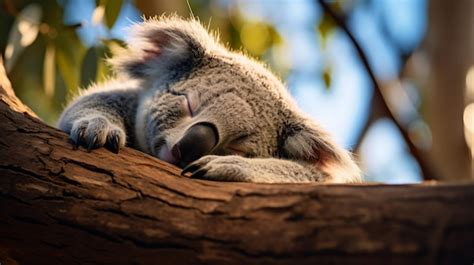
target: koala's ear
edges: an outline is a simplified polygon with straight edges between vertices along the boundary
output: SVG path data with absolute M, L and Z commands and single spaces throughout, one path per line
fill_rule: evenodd
M 119 74 L 125 74 L 134 78 L 176 78 L 185 73 L 190 71 L 204 56 L 207 51 L 218 46 L 215 39 L 204 29 L 198 21 L 192 20 L 184 20 L 174 16 L 147 20 L 142 23 L 132 26 L 129 30 L 130 36 L 127 42 L 127 49 L 109 60 L 109 62 Z
M 318 170 L 327 177 L 326 182 L 340 183 L 357 182 L 361 181 L 361 173 L 358 167 L 352 158 L 349 152 L 335 144 L 329 135 L 323 130 L 317 126 L 314 122 L 302 119 L 301 121 L 289 123 L 284 125 L 279 137 L 280 143 L 281 156 L 289 159 L 314 163 Z
M 281 156 L 292 159 L 302 160 L 323 162 L 328 159 L 338 159 L 338 155 L 336 147 L 332 142 L 328 134 L 314 125 L 303 121 L 301 122 L 286 123 L 283 127 L 280 134 L 280 146 L 282 151 Z

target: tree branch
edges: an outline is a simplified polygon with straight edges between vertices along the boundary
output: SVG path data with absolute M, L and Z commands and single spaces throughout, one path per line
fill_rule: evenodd
M 83 149 L 73 150 L 66 134 L 41 122 L 15 96 L 0 66 L 0 263 L 5 264 L 212 264 L 343 264 L 381 264 L 389 261 L 393 264 L 468 264 L 474 260 L 472 249 L 474 242 L 474 183 L 457 184 L 389 185 L 349 185 L 225 183 L 191 179 L 180 176 L 178 168 L 127 147 L 117 155 L 101 148 L 90 153 Z
M 382 114 L 388 118 L 395 124 L 408 147 L 410 152 L 419 164 L 424 180 L 436 179 L 438 177 L 424 157 L 410 138 L 407 131 L 389 107 L 385 98 L 382 90 L 362 48 L 347 26 L 344 20 L 339 17 L 324 0 L 318 0 L 318 2 L 323 9 L 345 33 L 354 47 L 374 87 L 374 93 L 370 105 L 370 116 L 366 123 L 365 123 L 359 139 L 362 139 L 369 127 L 371 123 L 375 120 L 374 116 L 375 109 L 379 109 Z M 361 142 L 357 143 L 356 149 Z

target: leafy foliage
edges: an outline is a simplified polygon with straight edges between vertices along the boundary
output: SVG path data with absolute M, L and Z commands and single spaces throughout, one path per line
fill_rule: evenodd
M 78 92 L 79 88 L 88 86 L 92 83 L 103 80 L 110 70 L 105 62 L 105 58 L 111 55 L 111 50 L 118 45 L 123 45 L 117 40 L 105 40 L 92 47 L 86 47 L 79 37 L 76 29 L 81 27 L 81 24 L 69 25 L 64 24 L 64 5 L 68 4 L 68 1 L 43 0 L 29 1 L 6 1 L 7 8 L 1 11 L 0 24 L 1 36 L 9 36 L 0 40 L 0 46 L 1 50 L 12 49 L 15 53 L 4 52 L 5 61 L 10 62 L 9 75 L 15 85 L 17 95 L 47 122 L 51 124 L 54 123 L 63 107 L 64 102 Z M 106 1 L 102 0 L 97 3 L 97 8 L 104 8 L 104 15 L 103 20 L 108 29 L 112 28 L 120 12 L 123 1 Z M 36 13 L 30 11 L 36 7 L 42 15 L 38 18 L 37 25 L 30 25 L 25 31 L 25 21 L 34 21 Z M 33 38 L 29 43 L 22 42 L 26 38 Z
M 108 28 L 111 29 L 115 23 L 117 19 L 121 9 L 124 1 L 122 0 L 99 0 L 99 6 L 103 6 L 105 9 L 105 23 Z

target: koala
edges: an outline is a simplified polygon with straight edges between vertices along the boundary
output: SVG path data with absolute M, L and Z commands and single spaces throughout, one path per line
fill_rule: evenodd
M 282 82 L 263 65 L 240 52 L 234 52 L 219 43 L 215 33 L 210 33 L 195 19 L 183 19 L 175 16 L 148 19 L 131 27 L 126 49 L 108 60 L 115 74 L 106 82 L 93 85 L 84 91 L 65 108 L 58 122 L 58 127 L 67 133 L 76 147 L 83 146 L 89 150 L 103 146 L 117 153 L 124 146 L 132 147 L 183 168 L 183 173 L 191 177 L 211 180 L 268 183 L 314 182 L 335 183 L 351 183 L 361 181 L 361 173 L 350 153 L 336 144 L 324 129 L 298 109 Z

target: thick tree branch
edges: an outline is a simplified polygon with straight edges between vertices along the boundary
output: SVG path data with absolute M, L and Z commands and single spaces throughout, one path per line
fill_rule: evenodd
M 357 264 L 470 264 L 474 259 L 472 248 L 474 244 L 474 183 L 457 184 L 389 185 L 348 185 L 224 183 L 190 179 L 180 176 L 177 168 L 137 151 L 125 148 L 118 156 L 102 148 L 89 153 L 82 149 L 74 150 L 63 133 L 42 123 L 16 97 L 6 81 L 6 77 L 2 75 L 0 93 L 0 260 L 2 264 L 205 264 Z

